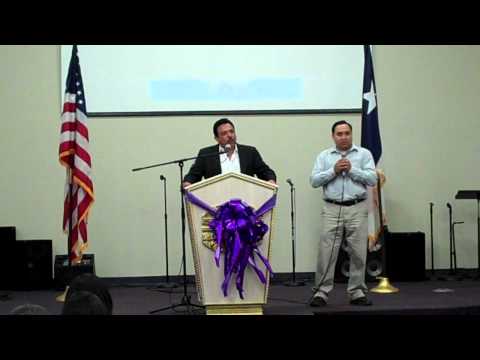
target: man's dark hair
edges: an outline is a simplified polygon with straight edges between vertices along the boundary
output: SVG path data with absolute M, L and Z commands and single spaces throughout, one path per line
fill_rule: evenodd
M 234 124 L 227 118 L 222 118 L 218 120 L 217 120 L 214 125 L 213 128 L 213 132 L 215 137 L 218 137 L 218 127 L 224 124 L 229 124 L 234 128 L 235 128 Z
M 345 124 L 349 126 L 349 127 L 352 132 L 352 126 L 348 122 L 344 120 L 340 120 L 340 121 L 335 122 L 332 127 L 332 134 L 336 133 L 335 132 L 335 128 L 339 125 Z
M 62 311 L 62 315 L 111 315 L 107 308 L 100 298 L 96 295 L 88 291 L 73 291 L 70 296 L 66 298 Z
M 108 287 L 101 279 L 94 275 L 89 273 L 85 273 L 75 277 L 70 283 L 69 288 L 66 295 L 66 302 L 72 294 L 78 291 L 87 291 L 92 293 L 99 297 L 99 298 L 105 306 L 110 315 L 112 314 L 113 308 L 113 303 L 111 295 L 109 291 Z

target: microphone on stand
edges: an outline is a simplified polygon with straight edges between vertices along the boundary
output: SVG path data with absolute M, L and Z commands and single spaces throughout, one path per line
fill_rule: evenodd
M 430 238 L 431 262 L 431 273 L 430 280 L 434 280 L 436 279 L 435 275 L 434 258 L 434 250 L 433 231 L 433 208 L 434 204 L 435 203 L 431 202 L 429 203 L 430 207 Z
M 160 176 L 160 180 L 163 181 L 164 199 L 164 213 L 165 245 L 165 257 L 166 273 L 165 271 L 166 277 L 166 282 L 162 282 L 157 285 L 157 288 L 161 289 L 162 288 L 169 288 L 169 289 L 178 287 L 178 284 L 174 283 L 175 282 L 170 282 L 169 273 L 169 261 L 168 238 L 168 225 L 167 202 L 166 179 L 166 178 L 162 173 Z
M 222 153 L 226 153 L 230 152 L 232 147 L 231 144 L 227 144 L 229 143 L 225 144 L 226 145 L 222 146 L 224 150 Z
M 295 211 L 295 191 L 294 184 L 290 178 L 285 181 L 290 185 L 291 189 L 290 188 L 291 196 L 291 226 L 292 248 L 292 277 L 291 281 L 288 281 L 283 284 L 286 286 L 293 287 L 304 286 L 306 282 L 302 281 L 297 281 L 296 278 L 295 265 L 296 267 L 296 256 L 295 252 L 296 244 L 295 236 L 296 238 L 295 222 L 296 224 Z

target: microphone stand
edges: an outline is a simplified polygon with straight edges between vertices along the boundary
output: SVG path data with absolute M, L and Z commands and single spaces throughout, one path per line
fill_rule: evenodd
M 434 264 L 434 251 L 433 232 L 433 208 L 434 204 L 431 202 L 429 203 L 430 207 L 430 223 L 431 251 L 431 276 L 428 278 L 431 280 L 436 280 Z
M 461 224 L 465 223 L 463 221 L 461 222 L 453 222 L 452 225 L 452 238 L 454 253 L 454 274 L 457 274 L 457 263 L 456 250 L 455 231 L 455 225 Z M 463 278 L 467 276 L 465 276 L 459 273 L 457 277 L 457 280 L 463 280 Z
M 285 286 L 294 287 L 303 286 L 306 284 L 302 281 L 296 281 L 295 276 L 295 211 L 294 213 L 295 207 L 295 189 L 290 179 L 288 179 L 287 182 L 290 186 L 291 192 L 291 226 L 292 248 L 292 263 L 293 267 L 292 272 L 292 280 L 284 283 Z
M 202 157 L 206 157 L 217 156 L 225 152 L 216 153 L 208 154 L 201 156 L 185 158 L 162 163 L 139 168 L 132 169 L 132 171 L 139 171 L 151 168 L 173 164 L 178 164 L 180 173 L 180 187 L 181 209 L 182 238 L 182 252 L 183 274 L 183 296 L 180 303 L 154 310 L 149 312 L 151 314 L 184 306 L 186 307 L 186 313 L 193 314 L 192 307 L 203 308 L 205 307 L 201 305 L 193 304 L 190 299 L 191 298 L 187 293 L 186 261 L 185 229 L 185 213 L 184 200 L 185 190 L 182 184 L 183 180 L 183 167 L 185 161 L 192 160 Z
M 449 247 L 450 263 L 448 275 L 444 277 L 438 278 L 441 280 L 449 281 L 456 280 L 460 280 L 456 275 L 456 258 L 455 243 L 452 216 L 452 207 L 450 203 L 446 203 L 449 210 Z
M 159 283 L 156 288 L 174 288 L 178 287 L 178 284 L 174 282 L 169 282 L 169 274 L 168 270 L 169 270 L 168 260 L 169 256 L 168 249 L 168 227 L 167 217 L 168 219 L 167 210 L 167 203 L 166 182 L 166 178 L 162 175 L 160 175 L 160 180 L 164 182 L 164 210 L 165 232 L 165 248 L 166 270 L 166 282 Z

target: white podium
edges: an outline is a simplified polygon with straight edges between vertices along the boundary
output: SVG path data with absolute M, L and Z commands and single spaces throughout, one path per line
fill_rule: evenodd
M 245 268 L 243 287 L 244 293 L 242 300 L 236 287 L 235 280 L 237 274 L 233 274 L 229 284 L 227 295 L 225 297 L 221 287 L 224 277 L 224 255 L 221 251 L 219 267 L 215 263 L 215 235 L 208 224 L 214 218 L 209 212 L 189 201 L 185 198 L 194 263 L 196 284 L 199 301 L 206 307 L 207 315 L 218 314 L 263 314 L 263 305 L 267 302 L 270 274 L 263 262 L 255 255 L 255 263 L 267 280 L 264 284 L 250 265 Z M 247 175 L 234 173 L 228 173 L 213 177 L 191 185 L 185 190 L 211 207 L 216 209 L 221 205 L 233 199 L 241 199 L 256 211 L 269 200 L 276 196 L 278 186 Z M 268 227 L 268 231 L 264 234 L 263 239 L 258 245 L 261 254 L 270 262 L 270 254 L 274 213 L 274 208 L 264 214 L 260 218 Z

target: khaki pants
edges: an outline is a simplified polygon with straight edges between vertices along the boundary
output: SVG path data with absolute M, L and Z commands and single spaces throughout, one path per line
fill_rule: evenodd
M 349 279 L 347 290 L 350 300 L 356 299 L 365 296 L 365 292 L 368 290 L 365 283 L 365 272 L 367 251 L 368 227 L 367 216 L 368 218 L 367 201 L 363 201 L 359 203 L 351 206 L 341 206 L 325 202 L 322 214 L 323 232 L 320 240 L 315 285 L 318 289 L 315 296 L 320 296 L 327 301 L 329 292 L 333 289 L 335 266 L 343 236 L 345 230 L 345 243 L 350 259 Z M 328 267 L 328 273 L 324 274 Z

